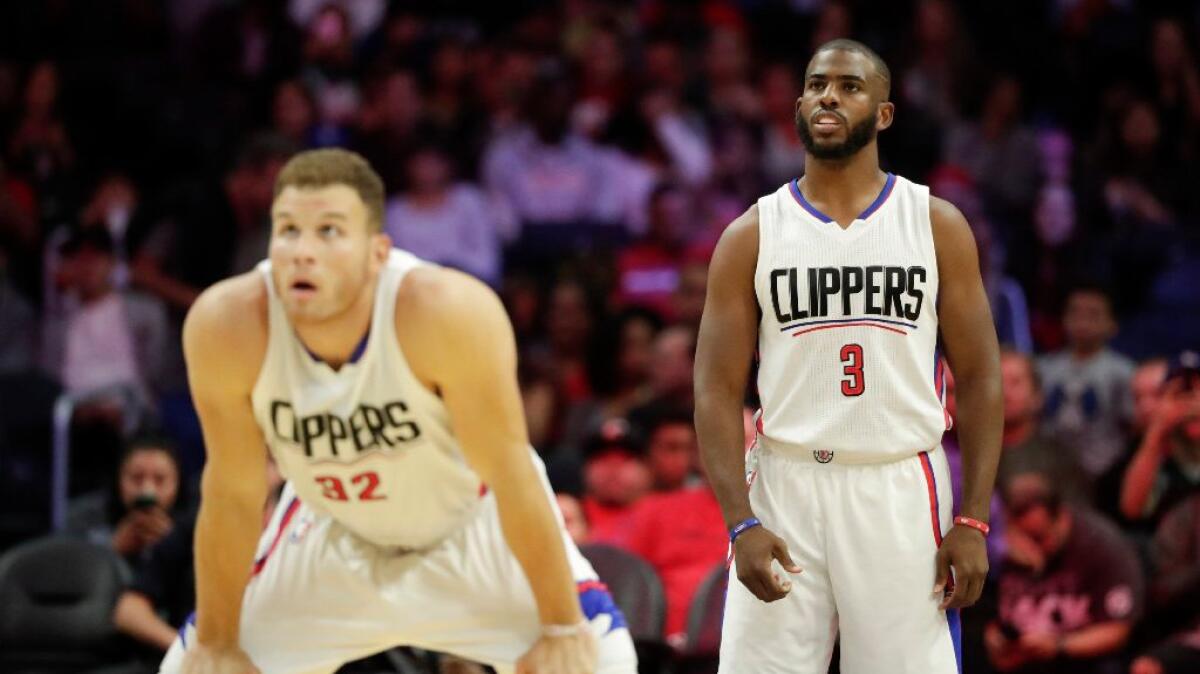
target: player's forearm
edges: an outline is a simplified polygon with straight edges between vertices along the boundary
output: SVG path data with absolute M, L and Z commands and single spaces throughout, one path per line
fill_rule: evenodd
M 1120 501 L 1121 513 L 1130 520 L 1142 519 L 1146 513 L 1146 506 L 1151 494 L 1161 466 L 1163 455 L 1158 446 L 1164 440 L 1155 426 L 1148 432 L 1130 464 L 1123 479 Z
M 566 553 L 564 539 L 544 490 L 534 475 L 533 479 L 505 480 L 494 488 L 501 525 L 507 543 L 520 565 L 532 589 L 542 625 L 572 625 L 584 620 Z
M 981 372 L 956 376 L 958 438 L 962 449 L 963 498 L 959 514 L 983 521 L 989 518 L 990 506 L 1001 449 L 1003 402 L 999 373 L 988 367 Z
M 212 484 L 218 480 L 206 469 L 204 478 L 202 504 L 197 518 L 195 541 L 197 628 L 199 640 L 207 645 L 219 647 L 238 645 L 240 614 L 244 591 L 251 573 L 257 539 L 261 528 L 262 510 L 266 497 L 266 483 L 264 479 L 246 481 L 245 485 Z
M 1113 621 L 1091 626 L 1069 634 L 1062 639 L 1062 649 L 1065 655 L 1073 659 L 1093 658 L 1111 654 L 1123 647 L 1129 636 L 1131 630 L 1129 623 L 1122 621 Z
M 176 631 L 158 616 L 149 600 L 143 595 L 134 591 L 126 591 L 120 597 L 114 610 L 113 621 L 118 630 L 138 640 L 151 645 L 164 652 L 169 649 L 175 637 Z
M 727 392 L 697 391 L 695 410 L 695 422 L 702 458 L 710 484 L 719 502 L 728 529 L 753 515 L 746 485 L 744 440 L 741 397 Z

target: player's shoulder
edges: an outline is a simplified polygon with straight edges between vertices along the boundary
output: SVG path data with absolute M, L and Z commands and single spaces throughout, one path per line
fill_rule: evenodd
M 483 282 L 461 271 L 434 265 L 420 265 L 409 271 L 402 280 L 396 295 L 396 319 L 408 322 L 426 321 L 435 324 L 462 314 L 469 314 L 486 306 L 500 303 L 495 292 Z
M 965 228 L 969 229 L 969 225 L 961 210 L 949 201 L 931 194 L 929 198 L 929 212 L 930 220 L 935 232 L 940 229 L 960 229 Z
M 183 335 L 185 352 L 191 363 L 195 358 L 210 359 L 231 359 L 233 363 L 252 363 L 257 355 L 259 361 L 265 351 L 268 334 L 268 290 L 261 273 L 252 271 L 219 282 L 202 292 L 189 310 L 184 323 Z
M 754 203 L 739 216 L 732 221 L 723 231 L 718 242 L 718 248 L 731 248 L 739 250 L 757 251 L 759 236 L 760 217 L 758 204 Z
M 961 255 L 974 254 L 975 246 L 974 235 L 966 218 L 954 204 L 944 199 L 930 195 L 929 200 L 929 219 L 935 247 L 940 257 L 944 254 L 949 257 Z

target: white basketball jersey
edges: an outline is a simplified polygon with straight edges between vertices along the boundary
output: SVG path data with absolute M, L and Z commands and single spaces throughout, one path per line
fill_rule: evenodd
M 467 465 L 452 431 L 450 417 L 441 399 L 418 382 L 401 351 L 394 326 L 394 310 L 398 288 L 407 271 L 426 263 L 405 251 L 393 250 L 379 276 L 369 334 L 359 357 L 336 371 L 309 353 L 296 336 L 273 286 L 269 260 L 258 264 L 269 290 L 269 338 L 265 361 L 252 394 L 254 413 L 282 473 L 308 507 L 327 513 L 366 540 L 382 545 L 421 549 L 435 543 L 470 520 L 479 502 L 481 480 Z
M 760 312 L 758 389 L 762 401 L 759 428 L 763 446 L 778 451 L 814 457 L 819 462 L 875 463 L 908 457 L 937 446 L 950 419 L 944 410 L 937 323 L 938 271 L 930 221 L 928 188 L 889 173 L 884 188 L 873 204 L 845 230 L 806 201 L 794 180 L 758 201 L 760 247 L 754 281 Z

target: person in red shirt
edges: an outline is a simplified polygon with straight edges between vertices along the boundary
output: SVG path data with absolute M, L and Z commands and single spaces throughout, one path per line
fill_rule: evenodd
M 583 472 L 585 492 L 582 502 L 584 515 L 590 530 L 587 542 L 608 544 L 627 549 L 632 528 L 635 504 L 649 491 L 651 478 L 644 460 L 645 443 L 640 433 L 625 420 L 618 418 L 605 421 L 583 446 L 584 462 Z
M 644 306 L 669 319 L 675 317 L 676 309 L 673 300 L 680 281 L 681 267 L 684 261 L 683 228 L 690 219 L 691 202 L 686 192 L 678 185 L 664 183 L 655 188 L 649 199 L 648 214 L 648 230 L 645 237 L 622 252 L 617 261 L 617 275 L 616 302 L 622 306 Z
M 665 411 L 651 425 L 650 462 L 658 486 L 672 486 L 646 496 L 637 505 L 627 547 L 654 566 L 663 583 L 667 601 L 665 633 L 668 643 L 677 648 L 684 646 L 689 608 L 696 590 L 715 568 L 726 560 L 728 549 L 728 536 L 719 504 L 700 468 L 695 432 L 687 415 L 676 411 Z

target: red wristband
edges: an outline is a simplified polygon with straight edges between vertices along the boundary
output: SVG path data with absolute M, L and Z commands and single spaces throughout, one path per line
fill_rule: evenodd
M 956 525 L 966 526 L 980 531 L 986 538 L 990 532 L 990 526 L 986 523 L 976 519 L 960 515 L 953 518 L 953 523 Z

